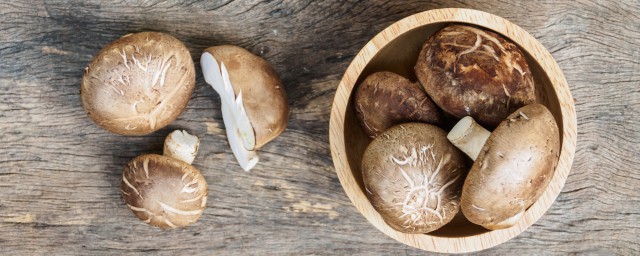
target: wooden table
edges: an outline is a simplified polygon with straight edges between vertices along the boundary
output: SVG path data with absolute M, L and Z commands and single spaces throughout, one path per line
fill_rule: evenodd
M 513 240 L 483 252 L 487 254 L 530 254 L 551 253 L 640 254 L 640 149 L 640 1 L 557 1 L 537 2 L 489 1 L 442 1 L 435 3 L 412 1 L 207 1 L 183 0 L 168 2 L 147 1 L 104 3 L 97 1 L 55 1 L 2 1 L 0 9 L 0 254 L 130 254 L 144 252 L 171 255 L 211 254 L 218 255 L 272 254 L 421 255 L 425 253 L 399 243 L 375 229 L 356 211 L 342 189 L 334 171 L 329 149 L 328 122 L 334 91 L 347 65 L 367 40 L 393 22 L 416 12 L 445 7 L 463 7 L 483 10 L 507 18 L 527 30 L 548 48 L 564 71 L 576 101 L 578 120 L 578 146 L 573 168 L 562 193 L 547 213 L 533 226 Z M 173 124 L 153 134 L 141 137 L 123 137 L 101 130 L 86 117 L 80 101 L 80 82 L 84 69 L 101 47 L 124 34 L 148 30 L 166 32 L 182 40 L 189 48 L 197 65 L 202 50 L 211 45 L 233 44 L 245 47 L 271 61 L 286 86 L 291 112 L 288 128 L 278 139 L 261 149 L 261 163 L 251 173 L 240 170 L 228 146 L 219 106 L 219 98 L 198 71 L 196 89 L 185 112 Z M 163 231 L 138 221 L 124 204 L 119 191 L 123 166 L 138 154 L 161 152 L 164 136 L 176 128 L 187 129 L 201 138 L 201 151 L 193 164 L 203 172 L 209 184 L 209 205 L 201 219 L 190 228 Z

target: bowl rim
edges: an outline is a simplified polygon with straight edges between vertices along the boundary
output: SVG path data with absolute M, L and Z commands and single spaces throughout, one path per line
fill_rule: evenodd
M 577 131 L 575 105 L 564 75 L 555 60 L 546 48 L 525 30 L 504 18 L 482 11 L 460 8 L 446 8 L 426 11 L 411 15 L 392 24 L 379 33 L 366 44 L 354 58 L 346 70 L 337 88 L 331 111 L 329 133 L 330 149 L 336 173 L 345 192 L 353 204 L 364 217 L 379 230 L 396 240 L 410 246 L 428 251 L 446 253 L 462 253 L 483 250 L 505 242 L 521 233 L 538 220 L 549 208 L 561 191 L 570 171 L 575 153 Z M 467 237 L 439 237 L 426 234 L 405 234 L 394 230 L 386 224 L 357 185 L 347 159 L 344 134 L 344 119 L 351 93 L 359 76 L 369 62 L 380 50 L 397 37 L 419 27 L 431 24 L 448 22 L 467 23 L 490 29 L 510 39 L 528 53 L 532 61 L 536 62 L 547 75 L 559 101 L 562 123 L 562 143 L 558 164 L 553 177 L 543 194 L 525 213 L 519 222 L 511 228 L 491 231 Z

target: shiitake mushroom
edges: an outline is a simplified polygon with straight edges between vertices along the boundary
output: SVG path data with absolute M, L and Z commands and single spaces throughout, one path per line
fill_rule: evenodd
M 136 157 L 125 166 L 122 178 L 121 192 L 126 205 L 139 219 L 151 225 L 162 228 L 174 228 L 187 226 L 197 221 L 202 214 L 206 206 L 208 193 L 208 186 L 206 181 L 199 171 L 190 164 L 197 152 L 199 143 L 198 138 L 183 131 L 175 131 L 167 137 L 165 142 L 164 155 L 146 154 Z
M 86 69 L 82 80 L 81 95 L 83 106 L 88 116 L 99 126 L 111 132 L 122 135 L 143 135 L 151 133 L 164 127 L 176 119 L 185 108 L 190 98 L 195 85 L 195 68 L 189 52 L 185 45 L 177 39 L 167 34 L 155 32 L 143 32 L 127 35 L 114 41 L 103 48 L 93 59 Z
M 421 85 L 437 105 L 445 112 L 459 119 L 465 116 L 471 116 L 486 128 L 493 129 L 512 112 L 521 107 L 536 102 L 534 82 L 531 72 L 523 54 L 517 46 L 502 36 L 494 32 L 476 27 L 467 25 L 456 24 L 445 27 L 428 38 L 421 49 L 415 68 L 415 72 Z
M 463 118 L 448 134 L 448 138 L 452 143 L 470 156 L 475 161 L 463 186 L 461 202 L 462 212 L 468 220 L 489 229 L 498 229 L 507 228 L 515 225 L 527 209 L 542 195 L 553 176 L 558 160 L 560 148 L 559 129 L 551 112 L 544 106 L 540 104 L 532 104 L 520 108 L 510 115 L 491 133 L 479 125 L 470 117 Z
M 450 222 L 459 210 L 460 202 L 460 193 L 467 171 L 464 155 L 447 140 L 445 131 L 435 126 L 422 123 L 406 123 L 391 127 L 371 142 L 364 152 L 361 169 L 366 190 L 366 194 L 373 206 L 380 214 L 386 223 L 394 229 L 406 233 L 425 233 L 433 231 Z
M 418 84 L 414 83 L 403 77 L 391 72 L 384 71 L 374 73 L 370 75 L 356 88 L 354 100 L 354 105 L 358 119 L 365 133 L 373 139 L 390 127 L 401 123 L 414 122 L 423 122 L 438 125 L 442 123 L 442 119 L 440 111 L 429 97 Z
M 222 113 L 228 140 L 235 157 L 243 169 L 247 171 L 254 167 L 258 161 L 257 150 L 280 135 L 286 129 L 289 113 L 289 109 L 285 89 L 276 72 L 267 61 L 243 48 L 231 45 L 223 45 L 207 48 L 202 55 L 200 60 L 204 79 L 220 96 Z

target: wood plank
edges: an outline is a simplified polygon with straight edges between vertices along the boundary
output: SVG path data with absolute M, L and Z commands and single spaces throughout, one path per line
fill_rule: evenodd
M 135 1 L 106 4 L 99 1 L 52 1 L 7 1 L 0 3 L 0 153 L 0 230 L 4 235 L 0 240 L 0 254 L 131 254 L 147 251 L 166 255 L 183 254 L 399 254 L 416 255 L 424 253 L 394 241 L 375 229 L 354 208 L 337 181 L 328 146 L 328 119 L 335 89 L 349 62 L 366 42 L 390 23 L 417 12 L 442 7 L 466 7 L 486 11 L 503 17 L 524 28 L 552 52 L 568 80 L 576 104 L 578 119 L 578 148 L 570 176 L 559 198 L 536 224 L 511 241 L 483 252 L 487 254 L 591 253 L 596 254 L 640 254 L 640 176 L 636 167 L 640 162 L 640 74 L 640 1 L 573 1 L 524 2 L 498 1 L 441 1 L 437 3 L 410 1 Z M 292 112 L 289 126 L 282 136 L 262 149 L 261 162 L 251 173 L 243 172 L 235 162 L 226 142 L 217 96 L 198 73 L 196 89 L 186 111 L 171 126 L 145 137 L 124 137 L 111 134 L 95 126 L 83 113 L 78 91 L 83 69 L 103 45 L 125 34 L 149 30 L 168 32 L 185 42 L 197 63 L 201 51 L 210 45 L 233 44 L 245 47 L 271 61 L 285 83 Z M 186 229 L 162 231 L 138 221 L 122 203 L 118 189 L 124 164 L 141 153 L 161 152 L 163 137 L 175 128 L 185 128 L 201 137 L 201 151 L 194 163 L 210 184 L 209 206 L 198 223 Z

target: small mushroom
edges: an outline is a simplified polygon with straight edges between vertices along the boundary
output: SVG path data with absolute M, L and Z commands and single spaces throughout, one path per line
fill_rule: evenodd
M 373 139 L 390 127 L 401 123 L 414 122 L 421 122 L 439 125 L 442 121 L 441 115 L 439 110 L 433 102 L 418 84 L 414 83 L 403 77 L 394 73 L 393 72 L 377 72 L 370 75 L 357 87 L 355 94 L 354 103 L 357 116 L 365 132 Z
M 387 224 L 397 231 L 408 233 L 425 233 L 433 231 L 450 222 L 459 210 L 461 188 L 467 171 L 464 154 L 455 147 L 447 140 L 445 131 L 433 125 L 421 123 L 406 123 L 391 127 L 371 142 L 364 152 L 362 163 L 363 180 L 366 190 L 366 194 L 373 206 L 380 214 Z
M 468 25 L 450 25 L 433 34 L 424 44 L 415 67 L 415 72 L 421 85 L 437 105 L 445 112 L 457 118 L 471 116 L 485 127 L 493 129 L 508 115 L 518 108 L 535 102 L 534 84 L 532 75 L 524 56 L 518 47 L 503 37 L 493 32 Z
M 247 171 L 254 167 L 259 160 L 256 151 L 282 133 L 286 129 L 289 111 L 285 90 L 275 70 L 263 59 L 240 47 L 228 45 L 207 48 L 201 57 L 201 65 L 205 81 L 219 94 L 221 101 L 221 109 L 228 140 L 235 157 L 243 169 Z
M 169 35 L 155 32 L 144 32 L 128 35 L 116 40 L 103 48 L 94 58 L 86 69 L 82 80 L 81 95 L 83 106 L 89 117 L 101 127 L 111 132 L 122 135 L 145 135 L 160 129 L 172 122 L 183 112 L 192 94 L 195 84 L 195 68 L 189 52 L 185 45 L 177 39 Z
M 465 117 L 457 123 L 448 135 L 448 139 L 475 161 L 464 183 L 461 202 L 461 209 L 466 218 L 472 222 L 492 230 L 512 227 L 521 217 L 527 208 L 537 201 L 547 186 L 553 175 L 558 159 L 560 147 L 558 127 L 553 116 L 545 106 L 538 104 L 531 104 L 517 110 L 509 116 L 491 133 L 479 125 L 470 117 Z
M 121 186 L 121 193 L 126 204 L 139 219 L 151 225 L 162 228 L 174 228 L 187 226 L 197 221 L 206 207 L 208 188 L 206 181 L 199 171 L 190 164 L 197 153 L 199 141 L 197 137 L 189 134 L 185 131 L 175 131 L 169 135 L 165 141 L 164 156 L 153 154 L 147 154 L 136 157 L 126 165 L 123 174 Z

